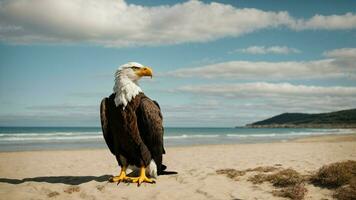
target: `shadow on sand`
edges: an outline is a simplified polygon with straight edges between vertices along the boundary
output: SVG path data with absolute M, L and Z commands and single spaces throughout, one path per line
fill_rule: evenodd
M 88 182 L 92 181 L 103 182 L 107 181 L 113 176 L 111 175 L 104 175 L 100 176 L 51 176 L 37 177 L 20 179 L 16 179 L 0 178 L 0 183 L 19 184 L 27 182 L 38 182 L 57 183 L 61 183 L 69 185 L 77 185 Z

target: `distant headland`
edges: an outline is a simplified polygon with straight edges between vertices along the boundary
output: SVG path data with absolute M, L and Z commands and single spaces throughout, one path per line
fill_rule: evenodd
M 246 125 L 246 127 L 251 128 L 356 128 L 356 109 L 350 109 L 348 110 L 343 110 L 334 112 L 313 114 L 299 113 L 284 113 L 267 119 L 249 124 Z

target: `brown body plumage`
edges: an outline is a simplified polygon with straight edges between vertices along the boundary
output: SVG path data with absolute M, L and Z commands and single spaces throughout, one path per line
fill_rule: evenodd
M 116 94 L 112 94 L 109 98 L 104 98 L 101 103 L 101 118 L 102 128 L 105 140 L 111 152 L 115 155 L 120 166 L 127 164 L 136 166 L 137 167 L 149 165 L 152 159 L 154 160 L 157 166 L 157 173 L 159 174 L 165 169 L 162 169 L 162 154 L 164 154 L 163 139 L 162 115 L 158 104 L 150 99 L 142 93 L 138 93 L 126 106 L 124 110 L 122 105 L 116 107 L 114 100 Z M 125 160 L 119 158 L 120 156 L 125 158 Z

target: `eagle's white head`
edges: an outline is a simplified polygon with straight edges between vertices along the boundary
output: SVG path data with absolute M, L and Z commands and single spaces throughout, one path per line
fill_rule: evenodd
M 130 62 L 123 65 L 118 68 L 115 74 L 115 84 L 113 88 L 114 93 L 116 93 L 115 100 L 114 98 L 115 104 L 116 106 L 123 105 L 123 109 L 125 109 L 126 105 L 138 94 L 142 91 L 138 84 L 138 81 L 141 77 L 146 76 L 150 76 L 152 79 L 152 69 L 148 67 L 146 67 L 139 63 L 135 62 Z

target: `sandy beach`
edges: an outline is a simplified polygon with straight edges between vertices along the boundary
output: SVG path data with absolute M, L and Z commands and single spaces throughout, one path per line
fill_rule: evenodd
M 106 181 L 119 172 L 116 161 L 109 151 L 105 149 L 57 151 L 0 152 L 0 199 L 87 199 L 91 200 L 98 199 L 285 199 L 272 195 L 273 186 L 268 183 L 255 185 L 246 180 L 255 172 L 247 173 L 236 180 L 231 179 L 221 174 L 217 174 L 215 170 L 230 168 L 241 170 L 263 166 L 273 166 L 283 168 L 292 168 L 303 174 L 311 173 L 323 165 L 346 160 L 356 160 L 356 134 L 344 136 L 325 136 L 305 138 L 288 142 L 257 144 L 219 145 L 183 147 L 171 147 L 166 149 L 167 153 L 164 158 L 164 162 L 170 171 L 178 171 L 176 175 L 159 176 L 156 184 L 143 184 L 140 188 L 134 184 L 122 183 L 118 185 Z M 307 191 L 305 199 L 332 199 L 331 191 L 310 185 L 306 185 Z

